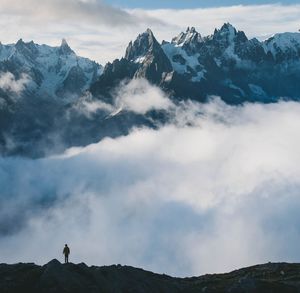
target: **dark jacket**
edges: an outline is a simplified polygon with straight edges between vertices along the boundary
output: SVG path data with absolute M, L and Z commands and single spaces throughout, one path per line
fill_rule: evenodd
M 65 255 L 69 255 L 70 254 L 70 250 L 68 246 L 65 246 L 63 250 L 63 254 Z

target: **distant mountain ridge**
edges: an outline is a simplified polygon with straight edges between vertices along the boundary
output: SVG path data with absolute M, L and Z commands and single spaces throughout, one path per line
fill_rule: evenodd
M 63 38 L 61 45 L 57 47 L 53 47 L 46 45 L 39 45 L 32 42 L 24 42 L 21 38 L 16 44 L 4 45 L 0 43 L 0 72 L 4 73 L 9 72 L 17 79 L 26 74 L 29 81 L 21 95 L 38 95 L 41 97 L 47 97 L 64 99 L 68 101 L 71 100 L 74 95 L 75 99 L 94 82 L 102 72 L 102 66 L 97 63 L 86 58 L 77 56 L 73 50 L 69 46 L 66 40 Z
M 165 275 L 161 275 L 128 266 L 115 265 L 111 266 L 99 267 L 93 266 L 89 267 L 83 263 L 75 265 L 71 263 L 62 265 L 58 260 L 53 260 L 43 266 L 38 266 L 34 264 L 25 264 L 21 263 L 12 265 L 0 264 L 0 289 L 1 293 L 21 293 L 25 292 L 36 293 L 94 293 L 107 292 L 122 293 L 126 292 L 145 293 L 159 292 L 164 293 L 194 293 L 198 292 L 215 293 L 268 293 L 266 292 L 295 293 L 300 292 L 300 264 L 276 263 L 270 263 L 246 268 L 238 270 L 225 274 L 204 275 L 200 277 L 184 278 L 176 278 Z

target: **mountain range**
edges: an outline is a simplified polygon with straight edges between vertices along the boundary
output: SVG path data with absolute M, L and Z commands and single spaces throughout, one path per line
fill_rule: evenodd
M 276 34 L 272 37 L 262 42 L 255 39 L 248 39 L 244 32 L 236 30 L 230 23 L 223 25 L 220 29 L 216 29 L 212 35 L 203 37 L 192 27 L 181 33 L 170 42 L 163 41 L 162 45 L 158 42 L 150 29 L 139 35 L 135 41 L 129 43 L 124 57 L 106 65 L 103 73 L 97 82 L 92 85 L 92 91 L 95 95 L 106 96 L 110 89 L 118 82 L 123 79 L 144 78 L 157 85 L 177 99 L 193 99 L 198 101 L 205 102 L 209 96 L 216 95 L 221 97 L 226 103 L 239 104 L 246 102 L 273 102 L 283 98 L 297 100 L 300 96 L 300 33 L 288 33 Z
M 59 47 L 52 47 L 19 40 L 16 44 L 4 45 L 0 43 L 0 154 L 5 155 L 22 155 L 36 158 L 58 153 L 71 146 L 82 146 L 99 141 L 105 137 L 115 137 L 128 134 L 133 127 L 145 126 L 154 128 L 168 122 L 170 114 L 166 109 L 151 109 L 143 113 L 120 107 L 116 103 L 116 96 L 122 100 L 122 88 L 135 80 L 146 80 L 151 84 L 160 88 L 174 104 L 189 100 L 205 103 L 213 96 L 218 96 L 227 104 L 238 105 L 248 102 L 268 103 L 283 100 L 300 100 L 300 33 L 286 33 L 276 34 L 263 42 L 255 38 L 249 40 L 245 33 L 226 23 L 220 29 L 216 29 L 212 35 L 203 36 L 192 26 L 169 41 L 159 43 L 150 29 L 139 35 L 135 41 L 130 42 L 123 57 L 103 66 L 91 60 L 77 56 L 64 39 Z

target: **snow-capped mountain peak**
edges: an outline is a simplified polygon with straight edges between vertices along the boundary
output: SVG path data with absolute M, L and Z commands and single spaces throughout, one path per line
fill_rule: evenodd
M 75 53 L 70 47 L 67 42 L 65 38 L 63 38 L 61 44 L 60 49 L 59 47 L 59 52 L 62 54 L 75 54 Z
M 248 41 L 247 37 L 243 31 L 238 31 L 233 25 L 229 23 L 225 23 L 220 29 L 215 29 L 214 34 L 211 36 L 207 37 L 207 39 L 211 39 L 217 42 L 229 45 L 235 42 L 240 43 L 244 43 Z
M 160 50 L 160 44 L 159 44 L 154 36 L 153 32 L 148 28 L 144 33 L 140 34 L 134 42 L 131 41 L 128 46 L 126 50 L 125 57 L 127 60 L 134 61 L 138 63 L 142 62 L 147 54 L 148 54 L 157 50 Z
M 237 31 L 234 26 L 229 23 L 225 23 L 221 28 L 222 29 L 215 29 L 213 36 L 213 39 L 219 41 L 225 41 L 230 43 L 233 42 L 237 34 Z
M 198 33 L 194 27 L 188 27 L 185 33 L 183 32 L 182 32 L 176 37 L 172 39 L 171 43 L 177 46 L 183 46 L 187 44 L 194 46 L 199 43 L 203 42 L 203 40 L 200 34 L 201 33 Z
M 222 32 L 230 32 L 232 34 L 236 34 L 237 32 L 236 28 L 231 24 L 228 22 L 229 23 L 224 23 L 220 30 Z
M 300 33 L 296 32 L 295 33 L 287 32 L 285 33 L 279 33 L 274 35 L 270 38 L 265 41 L 264 41 L 263 45 L 266 52 L 270 52 L 275 58 L 289 57 L 287 58 L 298 57 L 300 56 Z
M 66 39 L 64 38 L 63 38 L 61 43 L 61 47 L 64 46 L 70 47 L 69 46 Z
M 25 42 L 21 39 L 16 44 L 0 45 L 0 73 L 10 72 L 17 77 L 25 74 L 30 80 L 30 95 L 37 94 L 41 96 L 47 96 L 63 98 L 69 97 L 74 94 L 77 94 L 88 88 L 93 81 L 102 73 L 102 66 L 91 60 L 76 55 L 74 51 L 70 48 L 65 39 L 63 39 L 61 45 L 57 47 L 53 47 L 46 45 L 36 45 L 33 41 Z

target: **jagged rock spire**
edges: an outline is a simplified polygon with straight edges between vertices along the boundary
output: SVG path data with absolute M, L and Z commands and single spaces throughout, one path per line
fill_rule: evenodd
M 182 46 L 188 44 L 188 43 L 193 46 L 197 44 L 195 43 L 200 43 L 203 41 L 201 35 L 196 31 L 195 27 L 188 27 L 185 32 L 186 33 L 182 32 L 176 37 L 172 39 L 172 43 L 178 46 Z
M 214 36 L 215 39 L 223 39 L 223 38 L 232 40 L 235 36 L 236 36 L 237 32 L 234 26 L 229 23 L 225 23 L 220 29 L 215 29 Z
M 154 36 L 153 32 L 148 28 L 144 33 L 140 34 L 134 42 L 131 41 L 128 46 L 126 50 L 125 59 L 132 61 L 142 56 L 145 56 L 146 54 L 156 50 L 160 50 L 160 46 L 155 37 Z
M 196 33 L 196 31 L 195 27 L 188 27 L 186 31 L 188 34 L 188 32 L 192 33 Z
M 232 31 L 236 32 L 236 28 L 231 24 L 228 22 L 226 24 L 225 22 L 221 28 L 221 31 Z
M 37 49 L 35 43 L 32 41 L 28 42 L 24 42 L 22 38 L 20 39 L 19 39 L 15 45 L 15 47 L 17 50 L 17 51 L 26 56 L 33 59 L 37 56 L 34 55 L 37 53 Z
M 17 49 L 23 48 L 23 47 L 25 44 L 22 38 L 21 38 L 17 41 L 16 46 Z
M 244 42 L 248 40 L 248 39 L 243 31 L 237 31 L 235 27 L 232 24 L 228 23 L 224 23 L 222 27 L 219 29 L 215 29 L 213 36 L 214 39 L 228 42 L 232 42 L 234 40 L 241 41 L 239 42 Z
M 65 38 L 63 38 L 61 44 L 61 46 L 59 48 L 59 53 L 62 54 L 68 55 L 69 54 L 74 54 L 74 52 L 70 47 L 67 42 Z

